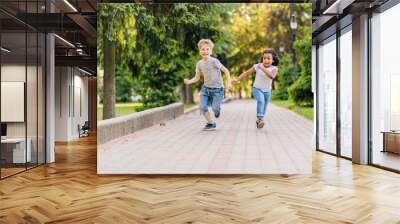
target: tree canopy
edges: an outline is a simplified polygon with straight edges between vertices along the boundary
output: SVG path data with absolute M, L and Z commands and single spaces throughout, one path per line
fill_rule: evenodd
M 115 69 L 117 102 L 125 102 L 131 100 L 129 96 L 139 95 L 143 104 L 143 109 L 165 105 L 179 100 L 182 94 L 183 78 L 191 78 L 195 72 L 195 64 L 200 59 L 197 47 L 197 43 L 200 39 L 207 38 L 216 43 L 212 53 L 230 70 L 232 75 L 236 76 L 259 61 L 265 48 L 274 48 L 282 58 L 291 58 L 283 55 L 290 54 L 292 42 L 290 34 L 290 4 L 219 4 L 179 3 L 175 4 L 103 3 L 99 6 L 98 21 L 98 29 L 100 34 L 98 38 L 98 57 L 99 69 L 106 71 L 105 64 L 105 46 L 111 44 L 115 45 Z M 310 46 L 305 44 L 311 37 L 311 4 L 296 4 L 294 10 L 298 23 L 296 49 L 299 59 L 298 73 L 302 75 L 293 74 L 291 60 L 286 60 L 279 69 L 291 79 L 288 83 L 285 77 L 277 79 L 279 88 L 288 95 L 287 90 L 299 77 L 308 75 L 307 66 L 311 66 L 305 57 L 311 57 L 305 53 Z M 252 79 L 250 78 L 239 87 L 249 97 Z M 199 89 L 201 83 L 190 88 Z M 99 82 L 99 87 L 107 84 Z M 278 51 L 283 48 L 283 52 Z

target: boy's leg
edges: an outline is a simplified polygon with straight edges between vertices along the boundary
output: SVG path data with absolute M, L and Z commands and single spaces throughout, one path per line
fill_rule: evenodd
M 212 108 L 214 112 L 215 117 L 218 118 L 221 112 L 221 105 L 224 95 L 224 89 L 222 88 L 218 90 L 217 90 L 211 94 L 212 96 Z
M 205 87 L 202 87 L 200 95 L 200 108 L 203 115 L 207 121 L 208 123 L 212 123 L 212 121 L 208 108 L 209 103 L 210 105 L 210 97 L 209 93 Z
M 212 123 L 212 121 L 211 116 L 209 112 L 203 112 L 203 114 L 208 123 Z

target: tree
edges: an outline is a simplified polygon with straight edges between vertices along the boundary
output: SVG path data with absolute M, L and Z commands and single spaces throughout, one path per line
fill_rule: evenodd
M 133 79 L 131 71 L 125 66 L 121 65 L 117 65 L 116 76 L 116 102 L 127 103 L 125 102 L 130 102 L 132 101 L 133 87 Z
M 292 58 L 291 54 L 285 53 L 282 57 L 280 61 L 279 70 L 279 74 L 276 79 L 276 88 L 273 92 L 272 98 L 275 99 L 283 100 L 287 100 L 288 98 L 288 88 L 295 82 L 297 78 L 297 74 L 294 71 L 294 66 L 292 62 Z
M 104 68 L 103 95 L 103 101 L 104 105 L 103 110 L 103 118 L 106 119 L 115 117 L 115 76 L 116 60 L 123 58 L 124 49 L 128 49 L 134 46 L 135 42 L 132 41 L 136 35 L 135 28 L 134 30 L 135 21 L 133 17 L 129 16 L 134 10 L 131 4 L 115 4 L 106 3 L 98 5 L 98 16 L 99 24 L 98 29 L 99 37 L 97 41 L 98 49 L 98 68 Z
M 291 47 L 290 24 L 290 15 L 289 4 L 243 4 L 232 13 L 233 23 L 234 25 L 227 27 L 227 31 L 231 32 L 235 38 L 233 44 L 234 48 L 228 58 L 232 65 L 231 69 L 233 74 L 238 75 L 249 68 L 254 64 L 260 61 L 261 55 L 265 48 L 272 48 L 277 51 L 282 47 L 287 50 Z M 311 26 L 308 22 L 311 17 L 311 4 L 295 4 L 295 14 L 298 19 L 298 27 Z M 250 78 L 242 82 L 238 89 L 245 90 L 247 97 L 251 92 L 251 83 L 254 78 Z M 292 66 L 289 62 L 279 66 L 279 71 L 278 78 L 281 74 L 281 71 L 288 71 L 292 70 L 281 66 Z M 301 39 L 305 36 L 299 31 L 296 38 Z M 276 86 L 285 86 L 279 84 L 279 78 Z
M 165 105 L 176 101 L 180 99 L 175 90 L 179 86 L 183 85 L 182 78 L 193 76 L 195 71 L 195 65 L 199 58 L 197 46 L 197 41 L 203 38 L 211 38 L 215 43 L 214 53 L 218 54 L 230 45 L 226 44 L 228 35 L 224 34 L 221 29 L 221 22 L 227 11 L 223 4 L 181 4 L 149 4 L 143 5 L 144 9 L 135 13 L 137 34 L 136 39 L 137 46 L 131 51 L 135 52 L 132 56 L 128 63 L 133 72 L 135 85 L 134 86 L 135 92 L 142 96 L 141 101 L 144 106 L 140 109 L 145 109 Z M 222 62 L 225 60 L 223 53 L 218 56 Z
M 117 88 L 117 100 L 128 101 L 128 96 L 132 91 L 141 96 L 141 101 L 144 109 L 165 105 L 179 100 L 181 93 L 185 102 L 192 100 L 193 89 L 200 89 L 201 82 L 190 87 L 184 86 L 182 80 L 193 76 L 195 72 L 195 64 L 200 59 L 196 43 L 203 38 L 213 39 L 215 46 L 213 53 L 231 72 L 235 76 L 247 69 L 260 60 L 262 52 L 265 48 L 272 48 L 277 49 L 281 46 L 288 50 L 291 43 L 289 32 L 289 4 L 188 4 L 180 3 L 178 4 L 99 4 L 99 34 L 98 45 L 99 67 L 104 69 L 104 112 L 112 110 L 110 105 L 114 105 L 115 101 L 112 87 Z M 298 4 L 295 8 L 300 30 L 310 19 L 311 8 L 309 4 Z M 277 84 L 278 88 L 282 87 L 282 93 L 292 82 L 290 77 L 285 75 L 280 79 L 278 74 Z M 247 94 L 251 92 L 251 85 L 252 79 L 248 79 L 238 88 Z M 288 60 L 279 67 L 280 74 L 289 73 L 292 66 Z M 298 39 L 303 39 L 305 34 L 299 30 L 297 35 Z M 118 71 L 116 83 L 111 79 L 115 77 L 115 67 Z M 109 113 L 109 118 L 114 115 Z
M 288 90 L 289 96 L 294 102 L 300 105 L 307 106 L 313 106 L 313 94 L 311 89 L 312 83 L 311 75 L 312 71 L 311 70 L 312 66 L 311 61 L 312 48 L 311 41 L 311 27 L 304 27 L 303 33 L 308 33 L 307 37 L 302 40 L 296 41 L 295 45 L 296 53 L 300 54 L 300 59 L 299 63 L 301 71 L 299 77 L 296 82 L 291 85 Z

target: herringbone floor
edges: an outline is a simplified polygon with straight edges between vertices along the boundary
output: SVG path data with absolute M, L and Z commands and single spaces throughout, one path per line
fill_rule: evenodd
M 96 143 L 94 138 L 87 138 L 81 141 L 57 146 L 57 163 L 40 167 L 7 179 L 0 181 L 0 223 L 155 223 L 216 223 L 220 224 L 231 223 L 382 223 L 400 223 L 400 175 L 372 167 L 353 165 L 348 161 L 318 152 L 313 152 L 313 175 L 237 175 L 213 176 L 209 175 L 131 176 L 100 176 L 96 174 Z

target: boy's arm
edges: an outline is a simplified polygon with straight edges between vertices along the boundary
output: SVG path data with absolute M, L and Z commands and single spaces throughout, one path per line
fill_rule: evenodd
M 255 70 L 254 67 L 251 67 L 251 68 L 247 70 L 241 74 L 239 76 L 235 82 L 235 83 L 239 83 L 241 80 L 245 78 L 252 73 L 256 71 Z
M 193 77 L 193 78 L 189 80 L 190 79 L 184 79 L 184 83 L 187 85 L 188 85 L 198 82 L 200 78 L 200 72 L 196 71 L 195 77 Z
M 267 76 L 272 79 L 276 79 L 275 78 L 277 74 L 278 68 L 275 69 L 271 72 L 270 72 L 261 65 L 258 65 L 258 66 L 263 73 Z
M 227 89 L 231 89 L 232 87 L 232 82 L 229 70 L 225 67 L 223 66 L 222 65 L 221 70 L 226 76 L 227 78 Z

